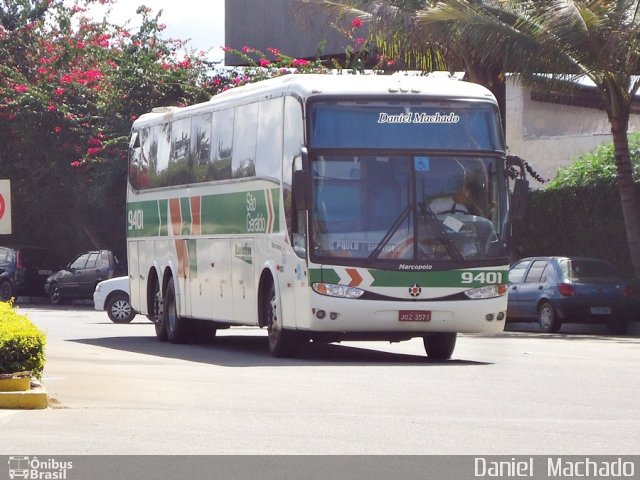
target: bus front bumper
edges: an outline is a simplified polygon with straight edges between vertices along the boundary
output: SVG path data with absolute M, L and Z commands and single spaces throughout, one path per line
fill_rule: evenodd
M 481 300 L 429 301 L 417 301 L 413 302 L 345 299 L 325 296 L 313 292 L 311 296 L 311 312 L 308 329 L 317 332 L 373 332 L 406 333 L 416 336 L 431 332 L 488 333 L 498 333 L 504 331 L 507 302 L 507 295 Z

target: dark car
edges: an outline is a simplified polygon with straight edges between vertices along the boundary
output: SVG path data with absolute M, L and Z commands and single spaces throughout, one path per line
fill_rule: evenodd
M 639 306 L 630 283 L 617 273 L 612 265 L 604 260 L 582 257 L 532 257 L 520 260 L 511 267 L 509 274 L 508 307 L 507 320 L 526 321 L 537 321 L 542 331 L 547 333 L 559 331 L 563 323 L 605 323 L 611 333 L 621 334 L 626 332 L 629 320 L 639 313 Z
M 52 250 L 45 248 L 26 246 L 18 247 L 0 247 L 0 301 L 7 301 L 13 297 L 37 295 L 42 295 L 44 285 L 46 280 L 60 265 L 57 254 Z
M 48 277 L 44 286 L 45 291 L 53 304 L 60 304 L 69 299 L 92 299 L 96 285 L 102 281 L 120 275 L 123 270 L 113 252 L 106 250 L 97 250 L 83 253 L 79 255 L 64 269 L 60 270 Z

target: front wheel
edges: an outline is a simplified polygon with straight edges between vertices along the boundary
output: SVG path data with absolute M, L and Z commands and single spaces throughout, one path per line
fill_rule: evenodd
M 56 305 L 62 305 L 64 302 L 64 300 L 59 287 L 56 283 L 54 283 L 50 285 L 49 292 L 49 297 L 51 304 Z
M 548 302 L 543 302 L 540 306 L 538 310 L 538 320 L 540 327 L 541 331 L 545 333 L 555 333 L 559 331 L 561 327 L 561 321 L 556 315 L 552 305 Z
M 131 306 L 128 295 L 122 292 L 120 292 L 113 295 L 107 300 L 106 309 L 108 315 L 112 322 L 117 323 L 130 323 L 136 315 L 136 313 Z
M 282 323 L 282 317 L 281 310 L 276 292 L 274 283 L 270 282 L 267 288 L 266 295 L 264 296 L 262 308 L 264 317 L 268 332 L 268 341 L 270 351 L 273 357 L 282 358 L 293 357 L 300 347 L 300 340 L 296 332 L 284 329 Z
M 450 359 L 455 348 L 457 336 L 457 332 L 435 332 L 425 335 L 423 338 L 424 347 L 428 357 L 431 359 L 440 360 L 445 360 Z

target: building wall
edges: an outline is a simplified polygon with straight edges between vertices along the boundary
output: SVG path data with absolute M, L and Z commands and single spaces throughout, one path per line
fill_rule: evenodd
M 523 86 L 512 80 L 508 80 L 506 94 L 506 140 L 509 153 L 522 157 L 545 179 L 553 179 L 559 168 L 571 165 L 578 155 L 585 153 L 604 143 L 613 143 L 606 112 L 596 109 L 535 101 L 531 99 L 531 89 Z M 640 132 L 640 115 L 631 115 L 629 132 Z M 530 185 L 535 188 L 542 185 L 533 180 Z

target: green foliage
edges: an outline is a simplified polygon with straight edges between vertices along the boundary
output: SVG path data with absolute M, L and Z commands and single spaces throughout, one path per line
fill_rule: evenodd
M 31 371 L 36 377 L 41 378 L 45 363 L 45 355 L 44 351 L 46 342 L 45 334 L 41 331 L 25 316 L 19 314 L 11 303 L 0 302 L 0 373 L 14 373 L 24 371 Z
M 592 256 L 608 260 L 623 273 L 629 276 L 633 273 L 621 209 L 619 192 L 614 184 L 601 183 L 593 186 L 566 187 L 531 192 L 527 218 L 513 223 L 513 260 L 527 256 L 544 255 L 567 255 Z
M 575 188 L 596 186 L 602 184 L 614 185 L 616 180 L 616 170 L 614 152 L 614 148 L 612 144 L 598 146 L 592 151 L 578 157 L 574 163 L 567 167 L 560 169 L 556 176 L 547 186 L 547 190 L 559 189 L 567 187 Z M 640 134 L 630 134 L 628 137 L 630 154 L 635 182 L 640 181 Z

